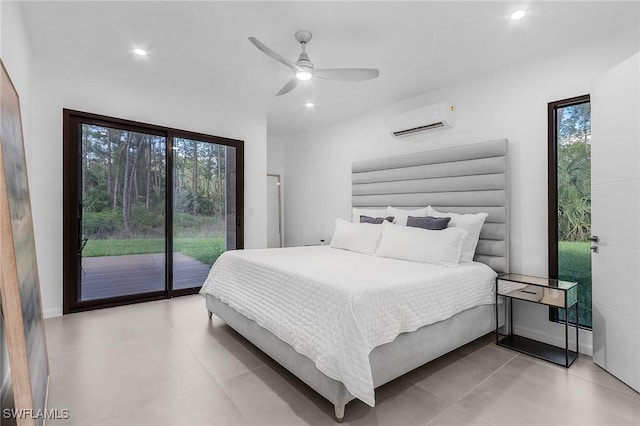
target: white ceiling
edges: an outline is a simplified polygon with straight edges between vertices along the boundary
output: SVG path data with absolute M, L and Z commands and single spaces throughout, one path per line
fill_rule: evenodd
M 266 107 L 269 134 L 286 135 L 317 127 L 444 86 L 456 81 L 569 48 L 574 45 L 606 37 L 612 33 L 638 26 L 640 11 L 639 2 L 548 2 L 521 0 L 517 1 L 379 2 L 187 2 L 183 1 L 143 2 L 26 2 L 22 4 L 34 55 L 73 66 L 113 74 L 136 81 L 154 81 L 208 93 L 218 99 L 248 101 Z M 306 50 L 318 68 L 349 67 L 380 68 L 380 78 L 370 81 L 354 83 L 315 80 L 279 98 L 272 97 L 291 77 L 289 69 L 267 57 L 250 44 L 246 37 L 254 36 L 275 51 L 292 60 L 296 59 L 300 49 L 293 34 L 300 29 L 310 30 L 315 35 Z M 508 20 L 509 12 L 524 6 L 530 12 L 522 21 Z M 134 57 L 130 50 L 135 46 L 149 50 L 148 58 Z M 318 105 L 311 112 L 302 105 L 310 100 Z

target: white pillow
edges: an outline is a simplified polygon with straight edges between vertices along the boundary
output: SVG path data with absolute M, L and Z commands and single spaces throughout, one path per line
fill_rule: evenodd
M 427 208 L 414 209 L 412 210 L 395 208 L 388 205 L 385 216 L 394 216 L 394 223 L 398 225 L 405 226 L 407 225 L 407 220 L 408 216 L 421 217 L 427 216 Z
M 430 206 L 427 206 L 427 216 L 440 217 L 451 217 L 448 227 L 453 227 L 462 229 L 468 232 L 468 234 L 465 239 L 460 260 L 461 263 L 468 262 L 472 262 L 475 254 L 475 250 L 477 245 L 482 227 L 488 214 L 483 212 L 475 214 L 442 213 L 437 211 Z
M 420 228 L 395 225 L 385 221 L 382 225 L 382 236 L 376 252 L 376 256 L 426 263 L 449 267 L 458 266 L 465 236 L 467 232 L 458 228 L 448 228 L 441 230 L 429 230 Z
M 335 230 L 330 245 L 332 247 L 367 254 L 372 254 L 376 251 L 380 238 L 382 230 L 381 225 L 364 223 L 351 223 L 342 219 L 338 218 L 335 221 Z
M 376 218 L 377 217 L 386 217 L 387 208 L 352 208 L 352 223 L 360 223 L 360 216 L 363 215 Z

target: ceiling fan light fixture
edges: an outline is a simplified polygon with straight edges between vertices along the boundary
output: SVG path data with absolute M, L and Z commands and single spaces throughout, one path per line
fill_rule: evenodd
M 312 77 L 312 73 L 308 71 L 304 70 L 300 71 L 299 70 L 296 74 L 296 78 L 301 81 L 306 81 L 311 79 Z
M 315 78 L 328 80 L 349 81 L 361 81 L 373 79 L 379 76 L 379 69 L 353 68 L 342 68 L 320 69 L 315 68 L 313 64 L 305 50 L 307 43 L 311 40 L 312 34 L 308 31 L 298 31 L 295 35 L 296 39 L 301 45 L 302 51 L 295 63 L 276 53 L 254 37 L 249 37 L 248 40 L 264 54 L 286 66 L 293 71 L 293 75 L 290 79 L 275 96 L 280 96 L 288 93 L 297 87 L 300 81 L 307 81 Z
M 527 13 L 526 10 L 522 9 L 514 11 L 510 15 L 510 19 L 513 20 L 519 20 L 525 17 L 526 13 Z

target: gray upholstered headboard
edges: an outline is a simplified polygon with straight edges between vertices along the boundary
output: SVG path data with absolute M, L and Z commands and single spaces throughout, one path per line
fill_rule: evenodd
M 487 264 L 499 273 L 507 273 L 509 269 L 509 205 L 507 149 L 508 141 L 504 139 L 487 142 L 370 160 L 357 161 L 352 164 L 352 207 L 381 207 L 418 208 L 430 205 L 437 210 L 445 212 L 468 213 L 487 212 L 488 216 L 482 229 L 474 260 Z

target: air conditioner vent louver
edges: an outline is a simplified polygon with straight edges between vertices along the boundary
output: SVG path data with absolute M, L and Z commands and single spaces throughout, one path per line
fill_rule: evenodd
M 451 128 L 453 124 L 455 107 L 449 103 L 442 102 L 406 112 L 398 116 L 391 125 L 390 133 L 397 138 L 407 137 L 435 130 Z
M 434 130 L 440 128 L 451 127 L 447 126 L 445 122 L 440 121 L 435 123 L 420 126 L 409 129 L 398 131 L 394 131 L 393 134 L 396 137 L 408 136 L 409 135 L 429 130 Z

